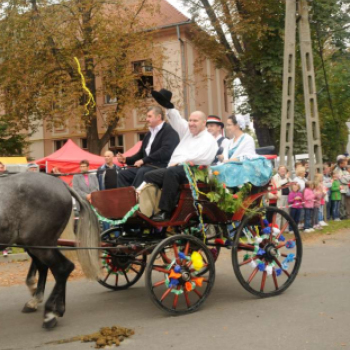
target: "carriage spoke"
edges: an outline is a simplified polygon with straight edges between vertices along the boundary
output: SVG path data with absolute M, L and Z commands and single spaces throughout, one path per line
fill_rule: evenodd
M 196 293 L 194 294 L 198 294 L 196 295 L 200 298 L 202 298 L 202 294 L 196 289 L 195 289 L 192 291 Z
M 249 284 L 251 283 L 253 279 L 256 275 L 259 269 L 257 268 L 259 267 L 256 267 L 251 274 L 248 279 L 247 282 Z
M 165 280 L 161 281 L 160 281 L 153 284 L 152 288 L 155 288 L 161 286 L 165 284 Z
M 123 270 L 123 274 L 128 284 L 129 283 L 130 283 L 129 279 L 126 272 L 124 271 L 126 270 Z
M 282 268 L 282 266 L 280 262 L 277 258 L 274 258 L 274 260 L 277 264 L 288 277 L 290 277 L 290 276 L 289 272 Z
M 154 265 L 152 267 L 153 270 L 164 273 L 169 274 L 170 274 L 170 271 L 165 269 L 165 268 Z
M 273 276 L 274 286 L 275 284 L 275 289 L 278 290 L 279 286 L 278 284 L 277 277 L 275 270 L 274 269 L 272 276 Z
M 190 245 L 190 243 L 191 242 L 187 241 L 184 251 L 184 253 L 187 257 L 189 249 Z
M 276 238 L 278 239 L 285 231 L 287 228 L 289 224 L 288 222 L 285 222 L 281 229 L 279 234 L 278 234 Z
M 173 288 L 168 288 L 164 293 L 160 299 L 160 300 L 162 303 L 167 296 L 168 296 L 172 289 Z
M 239 264 L 239 266 L 243 266 L 250 263 L 251 262 L 259 258 L 257 257 L 259 256 L 254 256 L 254 257 L 247 259 L 249 260 L 243 261 L 243 262 Z
M 104 280 L 105 283 L 111 274 L 112 272 L 112 270 L 110 270 Z
M 172 307 L 174 309 L 178 308 L 177 307 L 179 296 L 179 294 L 175 294 Z M 181 286 L 178 286 L 177 289 L 178 292 L 181 288 Z
M 175 241 L 173 244 L 173 249 L 176 260 L 176 263 L 179 264 L 180 264 L 180 259 L 178 253 L 178 247 Z
M 267 276 L 267 272 L 265 270 L 262 275 L 262 279 L 261 283 L 260 292 L 263 292 L 264 290 Z
M 186 289 L 184 289 L 184 295 L 186 302 L 187 307 L 189 308 L 191 305 L 189 298 L 188 293 Z
M 165 263 L 170 264 L 171 262 L 171 261 L 168 257 L 165 252 L 162 252 L 160 253 L 162 258 Z
M 241 242 L 239 242 L 238 247 L 238 249 L 243 250 L 255 251 L 254 250 L 254 249 L 253 245 L 251 245 Z
M 119 279 L 119 275 L 120 274 L 116 273 L 115 278 L 115 286 L 118 286 Z
M 136 273 L 139 273 L 139 271 L 135 269 L 131 266 L 130 265 L 130 269 Z

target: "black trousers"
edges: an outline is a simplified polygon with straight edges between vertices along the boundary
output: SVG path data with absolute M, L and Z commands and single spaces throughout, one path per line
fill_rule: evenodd
M 119 171 L 117 179 L 117 186 L 118 188 L 122 187 L 133 186 L 136 188 L 140 186 L 144 180 L 144 177 L 146 173 L 151 171 L 155 168 L 146 166 L 143 166 L 139 168 L 130 168 L 120 171 Z
M 173 211 L 177 204 L 179 196 L 179 189 L 180 185 L 188 183 L 187 177 L 182 165 L 166 168 L 151 171 L 146 174 L 144 178 L 147 183 L 151 183 L 155 184 L 160 188 L 162 188 L 162 193 L 159 205 L 159 208 L 164 211 L 171 213 Z

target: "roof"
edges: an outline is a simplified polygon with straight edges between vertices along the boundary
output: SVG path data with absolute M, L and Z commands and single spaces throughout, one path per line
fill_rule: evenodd
M 156 21 L 157 26 L 161 27 L 168 26 L 173 24 L 177 24 L 190 21 L 190 19 L 183 14 L 167 1 L 165 0 L 152 0 L 155 1 L 159 1 L 159 7 L 160 5 L 159 11 L 161 15 L 162 16 L 157 16 Z
M 191 19 L 184 15 L 166 0 L 147 0 L 147 7 L 139 13 L 139 15 L 143 29 L 162 28 L 183 23 L 186 22 L 190 23 Z M 127 3 L 132 6 L 131 0 Z M 152 7 L 154 12 L 149 11 Z M 136 6 L 135 10 L 136 12 L 138 8 Z
M 81 160 L 88 160 L 90 164 L 90 168 L 93 169 L 97 168 L 106 162 L 103 156 L 96 155 L 86 151 L 82 149 L 77 145 L 70 139 L 60 149 L 50 155 L 36 161 L 35 162 L 36 164 L 44 166 L 48 165 L 50 169 L 54 166 L 62 167 L 64 168 L 69 166 L 74 168 L 79 164 Z M 142 142 L 136 143 L 133 147 L 124 153 L 125 156 L 132 156 L 140 149 Z M 121 165 L 118 161 L 116 157 L 114 157 L 114 164 Z

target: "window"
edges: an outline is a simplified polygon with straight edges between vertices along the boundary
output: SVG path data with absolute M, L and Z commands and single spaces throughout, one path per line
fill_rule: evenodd
M 124 136 L 122 135 L 116 135 L 118 136 L 114 136 L 110 137 L 109 144 L 109 149 L 115 153 L 121 152 L 119 153 L 124 153 Z
M 82 138 L 81 141 L 81 148 L 84 149 L 88 149 L 88 143 L 86 138 Z
M 65 140 L 55 140 L 54 143 L 54 150 L 56 151 L 63 147 L 63 145 L 67 142 L 66 138 Z
M 142 60 L 133 62 L 133 69 L 135 76 L 135 81 L 134 79 L 136 94 L 137 96 L 145 98 L 147 97 L 151 97 L 151 93 L 153 86 L 153 68 L 151 60 Z
M 139 133 L 137 134 L 138 138 L 138 141 L 143 141 L 144 137 L 145 137 L 146 133 Z
M 117 97 L 116 95 L 112 96 L 108 94 L 106 94 L 105 97 L 105 104 L 116 104 L 117 102 Z
M 116 71 L 114 70 L 107 70 L 102 73 L 103 75 L 104 95 L 104 103 L 107 104 L 116 104 L 117 102 L 117 84 Z

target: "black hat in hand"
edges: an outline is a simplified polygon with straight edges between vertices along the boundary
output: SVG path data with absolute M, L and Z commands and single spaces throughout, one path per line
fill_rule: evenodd
M 153 97 L 156 101 L 159 104 L 163 107 L 169 109 L 175 108 L 174 107 L 174 105 L 170 102 L 172 97 L 172 92 L 165 89 L 161 89 L 159 92 L 153 90 L 151 93 Z

